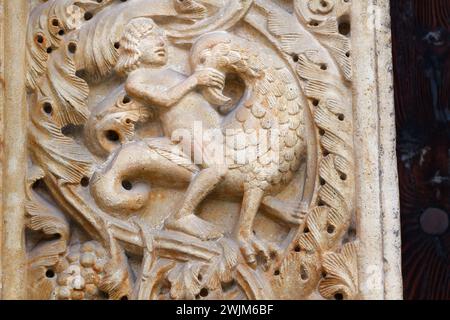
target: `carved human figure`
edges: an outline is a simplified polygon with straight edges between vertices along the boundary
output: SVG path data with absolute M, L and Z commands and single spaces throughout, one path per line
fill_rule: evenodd
M 127 94 L 134 99 L 140 100 L 149 106 L 158 108 L 164 134 L 166 137 L 179 139 L 178 135 L 182 135 L 184 145 L 191 145 L 186 149 L 193 150 L 192 156 L 201 155 L 199 161 L 204 169 L 198 177 L 198 181 L 208 180 L 205 195 L 209 193 L 211 181 L 217 184 L 224 175 L 227 169 L 224 159 L 219 154 L 208 150 L 217 150 L 217 148 L 203 148 L 204 143 L 203 136 L 195 133 L 196 121 L 204 130 L 220 128 L 221 117 L 202 96 L 193 91 L 198 87 L 215 87 L 220 89 L 224 87 L 225 75 L 212 68 L 197 68 L 192 75 L 188 77 L 167 67 L 168 55 L 167 40 L 163 31 L 150 18 L 138 18 L 129 22 L 125 28 L 121 41 L 120 54 L 116 69 L 119 74 L 127 75 L 125 86 Z M 207 239 L 220 237 L 221 233 L 211 224 L 196 217 L 192 213 L 204 196 L 198 197 L 197 192 L 188 192 L 184 204 L 168 223 L 170 227 Z
M 196 121 L 200 121 L 204 129 L 212 128 L 244 133 L 244 141 L 255 131 L 259 136 L 270 137 L 279 132 L 279 146 L 264 150 L 260 142 L 255 142 L 254 146 L 259 152 L 256 157 L 247 159 L 244 163 L 229 162 L 225 158 L 229 153 L 234 160 L 241 149 L 239 143 L 225 147 L 231 153 L 209 152 L 217 148 L 204 148 L 202 137 L 198 139 L 192 134 L 193 151 L 199 150 L 202 155 L 201 171 L 193 176 L 180 209 L 168 219 L 165 227 L 193 235 L 205 240 L 220 237 L 221 233 L 211 224 L 197 217 L 194 212 L 199 204 L 212 192 L 231 196 L 243 196 L 241 213 L 235 236 L 248 263 L 255 265 L 257 254 L 261 253 L 268 261 L 271 249 L 253 235 L 253 222 L 261 204 L 274 216 L 288 223 L 300 224 L 303 216 L 298 203 L 294 205 L 280 201 L 273 197 L 284 186 L 290 182 L 293 175 L 298 169 L 305 156 L 305 144 L 303 138 L 301 92 L 293 77 L 280 58 L 267 59 L 244 40 L 223 32 L 210 33 L 202 37 L 194 44 L 191 54 L 191 66 L 194 71 L 193 76 L 187 77 L 163 66 L 167 61 L 167 51 L 163 34 L 150 19 L 142 18 L 129 23 L 122 40 L 118 71 L 129 73 L 125 86 L 127 92 L 132 98 L 144 101 L 149 105 L 160 107 L 160 118 L 165 136 L 170 137 L 176 130 L 185 129 L 192 133 Z M 223 95 L 224 79 L 227 73 L 236 73 L 242 78 L 246 88 L 243 98 L 234 108 L 227 108 L 229 113 L 222 118 L 212 105 L 229 104 L 229 99 Z M 139 151 L 142 146 L 130 145 L 121 149 L 114 159 L 113 172 L 131 176 L 130 169 L 126 163 L 126 153 Z M 207 85 L 203 93 L 210 104 L 192 90 L 201 84 Z M 94 189 L 99 198 L 113 198 L 101 195 L 102 183 L 97 182 Z M 103 172 L 103 177 L 109 177 L 107 172 Z M 250 147 L 244 147 L 244 151 L 249 151 Z

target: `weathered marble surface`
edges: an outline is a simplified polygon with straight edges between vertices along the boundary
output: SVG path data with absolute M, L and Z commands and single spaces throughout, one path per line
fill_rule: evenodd
M 2 295 L 3 299 L 394 299 L 401 298 L 400 255 L 397 194 L 389 26 L 387 1 L 307 0 L 169 0 L 90 1 L 54 0 L 5 3 L 5 25 L 11 32 L 5 40 L 5 147 L 3 191 Z

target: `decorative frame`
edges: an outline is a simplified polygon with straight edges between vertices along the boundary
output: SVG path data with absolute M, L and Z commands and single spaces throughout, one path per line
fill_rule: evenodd
M 294 1 L 297 16 L 304 19 L 303 26 L 323 48 L 327 48 L 339 69 L 327 70 L 298 47 L 295 23 L 288 24 L 294 16 L 273 9 L 270 0 L 236 1 L 236 11 L 245 22 L 262 33 L 291 60 L 290 66 L 299 76 L 311 113 L 311 123 L 315 124 L 317 132 L 316 154 L 308 153 L 311 171 L 317 170 L 317 178 L 310 190 L 311 204 L 302 230 L 274 269 L 283 273 L 317 267 L 317 261 L 323 261 L 319 269 L 326 274 L 324 279 L 315 282 L 322 297 L 364 299 L 400 299 L 402 295 L 400 259 L 399 216 L 395 153 L 395 136 L 392 87 L 388 1 L 325 1 L 325 6 L 318 1 Z M 90 171 L 89 159 L 78 158 L 75 151 L 70 161 L 77 161 L 75 171 L 69 172 L 59 166 L 35 168 L 29 164 L 29 149 L 35 161 L 51 166 L 51 160 L 45 152 L 59 138 L 52 125 L 43 125 L 30 110 L 30 92 L 39 88 L 42 104 L 51 98 L 62 100 L 59 130 L 65 126 L 68 119 L 74 124 L 85 121 L 82 111 L 75 117 L 66 111 L 69 106 L 81 108 L 88 95 L 86 85 L 77 75 L 70 45 L 74 39 L 65 37 L 62 41 L 49 26 L 42 42 L 24 26 L 34 23 L 41 29 L 42 18 L 33 19 L 30 10 L 34 1 L 0 1 L 2 8 L 1 38 L 4 44 L 1 56 L 3 85 L 1 98 L 3 155 L 2 160 L 2 253 L 0 262 L 2 299 L 27 299 L 27 278 L 33 277 L 25 240 L 25 227 L 42 231 L 50 236 L 57 234 L 59 238 L 43 251 L 55 256 L 66 250 L 66 224 L 45 224 L 39 205 L 29 187 L 47 175 L 46 183 L 58 201 L 77 223 L 86 226 L 87 231 L 112 256 L 119 259 L 121 249 L 115 238 L 132 246 L 146 247 L 145 228 L 91 213 L 80 215 L 75 206 L 86 207 L 69 185 L 82 180 Z M 248 287 L 247 297 L 266 299 L 274 296 L 253 288 L 251 270 L 238 266 L 238 275 Z M 126 290 L 126 278 L 114 283 L 115 269 L 103 282 L 110 298 L 121 298 Z M 68 49 L 53 60 L 54 65 L 47 65 L 46 53 L 38 50 L 47 40 L 47 36 L 52 37 L 50 48 L 57 49 L 62 42 Z M 287 288 L 290 282 L 302 285 L 298 279 L 286 277 L 273 280 L 272 288 Z M 59 74 L 57 80 L 49 78 L 48 88 L 36 81 L 48 68 Z M 348 231 L 353 218 L 357 240 L 337 248 Z M 345 22 L 351 25 L 351 38 L 342 37 L 337 22 L 342 17 L 349 18 Z M 171 234 L 155 233 L 156 246 L 170 246 Z M 100 78 L 105 71 L 86 58 L 85 69 Z M 64 99 L 52 95 L 66 89 L 56 87 L 65 81 L 77 89 L 76 94 L 65 91 Z M 196 34 L 178 30 L 171 33 L 172 37 L 186 40 Z M 49 172 L 64 178 L 69 187 L 47 176 Z M 56 152 L 53 158 L 70 168 L 70 163 Z M 201 243 L 195 243 L 210 255 L 218 248 L 211 249 Z M 350 10 L 351 14 L 331 10 L 334 5 Z M 64 33 L 77 28 L 64 20 Z M 288 251 L 295 252 L 297 243 L 302 249 L 302 259 Z M 225 29 L 236 18 L 227 21 L 217 20 Z M 138 291 L 135 298 L 148 297 L 148 291 Z M 111 268 L 117 267 L 123 261 L 113 261 Z M 151 262 L 144 252 L 143 264 Z M 192 293 L 193 297 L 201 291 L 199 286 Z M 262 28 L 262 19 L 267 19 L 267 27 Z M 94 5 L 87 0 L 79 2 L 89 6 Z M 280 293 L 276 298 L 291 298 Z M 254 9 L 248 12 L 238 5 Z M 192 297 L 182 292 L 180 298 Z M 113 51 L 109 59 L 117 59 Z M 318 13 L 323 21 L 316 21 Z M 330 74 L 317 76 L 322 71 Z M 54 133 L 53 140 L 45 141 Z M 352 99 L 350 108 L 345 104 Z

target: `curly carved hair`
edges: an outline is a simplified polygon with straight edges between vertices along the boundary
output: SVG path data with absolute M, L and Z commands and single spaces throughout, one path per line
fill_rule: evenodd
M 120 41 L 119 57 L 115 69 L 118 74 L 125 75 L 135 70 L 139 67 L 139 60 L 142 54 L 138 47 L 141 40 L 156 32 L 159 28 L 152 19 L 143 17 L 132 19 L 127 25 L 126 25 Z

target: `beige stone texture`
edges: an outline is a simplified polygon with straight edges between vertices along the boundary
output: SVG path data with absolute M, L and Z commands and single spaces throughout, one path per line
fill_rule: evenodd
M 30 1 L 1 1 L 1 74 L 2 174 L 0 283 L 2 299 L 90 300 L 95 299 L 221 299 L 225 300 L 310 299 L 402 299 L 399 215 L 388 1 L 312 0 L 148 0 L 110 1 L 66 0 Z

